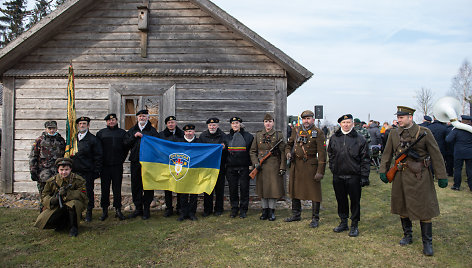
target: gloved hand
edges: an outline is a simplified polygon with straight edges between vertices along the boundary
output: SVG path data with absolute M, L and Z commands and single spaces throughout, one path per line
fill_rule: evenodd
M 61 186 L 59 190 L 59 194 L 61 197 L 65 197 L 65 196 L 67 192 L 64 186 L 63 186 L 62 187 Z
M 370 182 L 368 177 L 361 177 L 360 182 L 360 186 L 362 187 L 370 185 Z
M 50 201 L 50 206 L 51 208 L 55 207 L 59 205 L 59 201 L 57 196 L 55 196 L 51 198 Z
M 314 177 L 314 181 L 316 182 L 320 182 L 324 175 L 319 173 L 316 173 Z
M 31 179 L 34 181 L 38 181 L 39 179 L 39 175 L 38 177 L 37 173 L 31 173 Z
M 385 173 L 380 173 L 380 178 L 384 183 L 388 183 L 389 182 Z
M 446 188 L 448 184 L 448 179 L 438 179 L 438 186 L 441 188 Z
M 262 169 L 261 165 L 258 163 L 257 162 L 254 166 L 254 168 L 258 170 L 259 171 Z
M 285 175 L 286 171 L 282 169 L 279 170 L 279 175 L 281 176 Z

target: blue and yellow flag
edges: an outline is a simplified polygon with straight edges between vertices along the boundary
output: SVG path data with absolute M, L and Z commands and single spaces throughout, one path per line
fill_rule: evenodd
M 219 144 L 189 143 L 185 142 L 173 142 L 145 135 L 141 138 L 140 151 L 140 162 L 142 166 L 142 178 L 144 190 L 168 190 L 179 193 L 199 194 L 204 192 L 208 194 L 212 192 L 218 177 L 221 160 L 223 146 Z

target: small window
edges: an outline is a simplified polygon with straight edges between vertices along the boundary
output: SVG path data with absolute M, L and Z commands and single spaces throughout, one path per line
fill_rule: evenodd
M 136 113 L 143 109 L 147 109 L 149 112 L 149 121 L 151 122 L 152 126 L 158 129 L 159 115 L 159 96 L 122 96 L 122 111 L 124 111 L 124 129 L 128 130 L 134 126 L 137 122 Z

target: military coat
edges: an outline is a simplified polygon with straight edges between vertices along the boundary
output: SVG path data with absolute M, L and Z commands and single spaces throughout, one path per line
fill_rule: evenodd
M 71 208 L 74 207 L 77 214 L 77 219 L 80 219 L 81 214 L 88 204 L 88 199 L 86 195 L 85 183 L 85 179 L 75 173 L 71 173 L 68 177 L 64 179 L 58 174 L 46 181 L 46 184 L 42 193 L 41 201 L 44 206 L 44 210 L 38 217 L 35 223 L 35 227 L 44 228 L 50 218 L 56 210 L 60 209 L 59 205 L 52 207 L 50 203 L 51 198 L 57 195 L 60 187 L 68 187 L 65 197 L 63 197 L 63 205 Z
M 292 162 L 290 170 L 289 185 L 289 193 L 292 198 L 307 200 L 312 200 L 316 202 L 322 202 L 321 181 L 314 181 L 315 173 L 325 174 L 326 156 L 325 139 L 323 131 L 313 125 L 308 129 L 304 130 L 302 125 L 294 129 L 285 150 L 286 155 L 289 151 L 292 155 Z M 293 153 L 290 152 L 294 146 Z
M 284 138 L 282 132 L 273 129 L 268 132 L 264 129 L 257 132 L 250 149 L 250 156 L 253 164 L 259 163 L 259 162 L 281 139 L 282 141 L 277 148 L 273 150 L 272 155 L 263 163 L 262 168 L 258 173 L 256 179 L 256 194 L 262 198 L 280 198 L 284 196 L 284 181 L 283 176 L 279 175 L 279 170 L 286 170 L 285 142 L 283 142 Z
M 31 175 L 32 179 L 40 182 L 45 183 L 48 179 L 57 174 L 57 169 L 55 165 L 55 161 L 59 158 L 64 157 L 65 148 L 66 144 L 64 138 L 58 133 L 53 136 L 49 135 L 44 131 L 41 136 L 36 139 L 32 147 L 31 152 L 29 156 L 29 163 Z
M 413 126 L 407 129 L 402 127 L 392 129 L 388 137 L 384 152 L 382 158 L 379 173 L 387 173 L 392 163 L 394 163 L 394 156 L 399 155 L 408 146 L 416 140 L 419 135 L 426 132 L 426 136 L 413 147 L 418 157 L 415 161 L 410 155 L 406 159 L 406 164 L 401 167 L 394 177 L 391 194 L 391 213 L 407 217 L 413 220 L 428 220 L 439 215 L 439 207 L 433 178 L 429 166 L 431 163 L 437 178 L 442 179 L 447 179 L 444 161 L 434 136 L 428 128 L 419 126 L 413 122 Z M 431 162 L 427 161 L 429 157 Z

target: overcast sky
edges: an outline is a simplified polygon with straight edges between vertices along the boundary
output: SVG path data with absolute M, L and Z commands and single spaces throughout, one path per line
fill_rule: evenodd
M 353 0 L 335 1 L 307 0 L 213 0 L 214 3 L 300 63 L 315 75 L 299 88 L 288 99 L 288 113 L 294 115 L 299 114 L 306 109 L 313 109 L 313 105 L 324 105 L 324 116 L 333 124 L 341 114 L 350 113 L 362 120 L 372 119 L 380 121 L 392 121 L 397 105 L 416 106 L 415 92 L 425 86 L 433 91 L 436 99 L 446 95 L 450 89 L 452 77 L 456 75 L 460 66 L 465 59 L 472 60 L 472 4 L 470 0 L 398 0 L 394 1 L 382 0 Z

